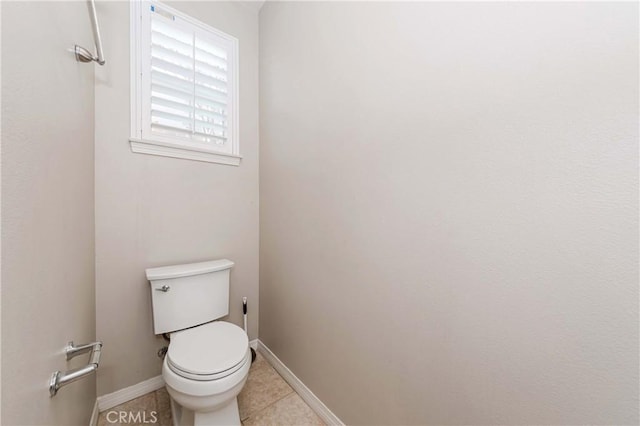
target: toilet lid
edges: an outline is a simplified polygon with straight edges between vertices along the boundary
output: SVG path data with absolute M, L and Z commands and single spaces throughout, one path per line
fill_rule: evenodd
M 173 332 L 167 354 L 168 365 L 178 374 L 185 373 L 187 377 L 194 375 L 214 378 L 226 375 L 221 373 L 231 373 L 245 359 L 248 348 L 248 337 L 240 327 L 230 323 L 221 321 L 216 321 L 174 333 Z

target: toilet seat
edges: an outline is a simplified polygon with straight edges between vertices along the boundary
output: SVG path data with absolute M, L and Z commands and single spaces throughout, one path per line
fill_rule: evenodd
M 248 339 L 244 331 L 236 325 L 222 321 L 215 321 L 203 325 L 173 333 L 167 354 L 167 366 L 175 373 L 182 377 L 199 381 L 211 381 L 227 377 L 243 367 L 247 359 Z

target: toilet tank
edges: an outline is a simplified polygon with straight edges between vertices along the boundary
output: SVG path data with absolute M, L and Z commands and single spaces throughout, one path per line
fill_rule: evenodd
M 146 275 L 151 287 L 154 328 L 155 334 L 167 333 L 195 326 L 221 318 L 229 314 L 229 282 L 230 270 L 234 263 L 226 259 L 146 269 Z

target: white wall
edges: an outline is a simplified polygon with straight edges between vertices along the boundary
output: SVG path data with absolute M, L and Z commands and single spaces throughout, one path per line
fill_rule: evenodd
M 630 3 L 477 3 L 267 2 L 260 12 L 260 338 L 347 424 L 638 424 L 638 5 Z
M 70 339 L 80 344 L 95 340 L 94 263 L 94 65 L 78 63 L 68 49 L 76 44 L 91 48 L 93 42 L 87 5 L 82 2 L 1 2 L 2 10 L 2 391 L 2 425 L 67 425 L 88 424 L 96 395 L 95 377 L 88 377 L 60 389 L 54 398 L 49 397 L 48 380 L 55 370 L 65 371 L 88 363 L 85 355 L 66 363 L 63 349 Z
M 246 6 L 224 2 L 177 2 L 168 4 L 239 39 L 240 55 L 240 145 L 242 164 L 238 167 L 132 153 L 128 142 L 130 121 L 129 96 L 129 4 L 125 2 L 100 2 L 98 6 L 108 64 L 96 73 L 96 273 L 97 333 L 106 345 L 98 378 L 98 396 L 112 392 L 160 374 L 161 361 L 155 352 L 167 342 L 153 334 L 150 293 L 144 270 L 149 267 L 222 258 L 232 259 L 236 264 L 231 274 L 231 294 L 230 321 L 242 326 L 241 296 L 248 296 L 250 305 L 249 338 L 257 338 L 258 301 L 258 19 L 256 10 Z

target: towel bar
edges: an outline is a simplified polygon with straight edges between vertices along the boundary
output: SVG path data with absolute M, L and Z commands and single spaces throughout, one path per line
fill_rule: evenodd
M 88 365 L 64 372 L 58 371 L 54 372 L 50 379 L 49 385 L 50 397 L 55 396 L 59 388 L 86 376 L 96 371 L 99 365 L 101 353 L 102 342 L 95 342 L 77 346 L 71 340 L 65 349 L 66 359 L 69 360 L 83 353 L 91 352 Z
M 81 62 L 90 62 L 95 61 L 100 65 L 104 65 L 105 61 L 103 53 L 98 21 L 95 4 L 95 0 L 88 0 L 90 12 L 90 16 L 96 50 L 96 55 L 94 55 L 88 50 L 78 45 L 74 45 L 75 59 Z

